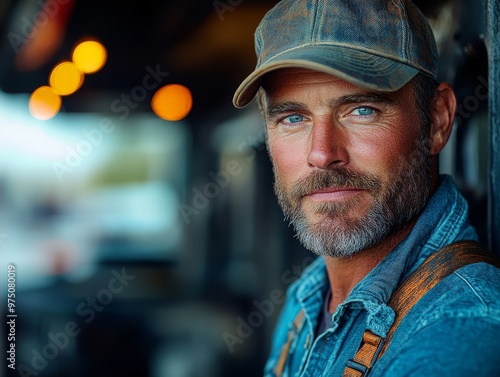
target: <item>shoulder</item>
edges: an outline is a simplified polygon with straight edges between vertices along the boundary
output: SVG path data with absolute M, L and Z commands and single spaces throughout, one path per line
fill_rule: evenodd
M 436 285 L 431 291 L 426 294 L 416 306 L 417 312 L 421 310 L 422 326 L 427 321 L 437 319 L 441 316 L 450 317 L 469 317 L 473 318 L 482 317 L 489 318 L 500 322 L 500 269 L 486 263 L 481 262 L 465 266 L 459 269 Z
M 486 263 L 482 262 L 468 265 L 459 269 L 445 278 L 419 300 L 408 314 L 404 321 L 411 332 L 418 332 L 434 322 L 444 320 L 451 321 L 452 318 L 467 318 L 494 322 L 500 325 L 500 269 Z M 468 326 L 474 326 L 473 320 Z
M 500 344 L 500 269 L 485 263 L 476 263 L 461 268 L 440 282 L 421 299 L 409 312 L 396 331 L 386 353 L 379 361 L 382 368 L 393 373 L 388 375 L 409 376 L 425 375 L 432 376 L 488 376 L 500 374 L 500 365 L 498 361 L 498 351 Z
M 487 263 L 476 263 L 464 267 L 458 270 L 450 277 L 449 281 L 445 281 L 446 285 L 449 289 L 461 287 L 461 291 L 472 297 L 478 302 L 478 306 L 484 310 L 480 313 L 495 315 L 500 319 L 500 269 Z

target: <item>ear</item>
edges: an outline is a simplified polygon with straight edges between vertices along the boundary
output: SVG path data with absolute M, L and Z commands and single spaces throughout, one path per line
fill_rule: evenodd
M 431 139 L 431 147 L 430 149 L 431 155 L 436 155 L 443 149 L 447 142 L 451 133 L 453 125 L 453 121 L 456 108 L 456 99 L 455 94 L 451 86 L 447 83 L 441 83 L 437 89 L 437 95 L 433 103 L 431 133 L 430 135 Z

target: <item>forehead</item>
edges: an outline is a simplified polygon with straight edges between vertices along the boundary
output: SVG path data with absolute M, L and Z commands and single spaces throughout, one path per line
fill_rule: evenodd
M 274 88 L 289 84 L 319 83 L 328 82 L 335 82 L 340 84 L 344 83 L 349 86 L 355 86 L 340 78 L 326 73 L 303 68 L 283 68 L 269 72 L 265 77 L 262 85 L 267 89 L 271 90 Z
M 376 91 L 371 89 L 367 89 L 349 82 L 339 77 L 322 72 L 301 68 L 283 68 L 268 73 L 263 80 L 262 85 L 267 95 L 273 96 L 275 94 L 294 88 L 303 88 L 309 86 L 314 89 L 314 86 L 329 85 L 343 92 L 358 93 L 379 93 L 385 96 L 397 98 L 404 100 L 410 100 L 412 91 L 411 84 L 407 84 L 400 90 L 393 92 Z

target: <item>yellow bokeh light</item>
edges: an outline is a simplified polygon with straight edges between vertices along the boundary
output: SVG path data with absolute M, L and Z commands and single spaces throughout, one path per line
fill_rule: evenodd
M 107 52 L 104 46 L 100 42 L 88 40 L 80 43 L 74 48 L 72 55 L 72 59 L 75 64 L 79 70 L 87 74 L 94 73 L 98 71 L 103 67 L 106 62 L 107 58 Z
M 61 97 L 49 86 L 42 86 L 35 90 L 31 95 L 29 101 L 29 110 L 33 117 L 39 120 L 46 120 L 50 119 L 56 115 L 59 111 L 61 107 L 62 103 Z
M 49 84 L 58 94 L 63 95 L 69 95 L 77 91 L 82 85 L 84 80 L 84 76 L 82 72 L 77 68 L 75 64 L 69 61 L 64 61 L 55 66 L 51 72 L 49 78 Z
M 168 121 L 177 121 L 182 119 L 188 115 L 192 107 L 192 96 L 190 90 L 185 86 L 178 84 L 169 84 L 159 89 L 154 95 L 151 102 L 151 106 L 155 114 L 161 118 Z

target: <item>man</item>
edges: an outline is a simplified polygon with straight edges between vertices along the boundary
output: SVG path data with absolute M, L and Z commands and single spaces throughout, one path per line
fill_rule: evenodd
M 477 234 L 469 223 L 467 204 L 450 177 L 438 174 L 438 155 L 445 145 L 452 129 L 456 100 L 451 85 L 437 82 L 437 48 L 430 28 L 425 18 L 410 1 L 371 0 L 367 1 L 341 0 L 321 1 L 283 0 L 266 14 L 256 32 L 257 67 L 239 87 L 234 97 L 235 107 L 244 107 L 257 95 L 267 129 L 268 147 L 275 174 L 275 191 L 282 208 L 304 246 L 320 256 L 289 289 L 286 303 L 275 331 L 271 354 L 265 368 L 265 376 L 363 376 L 500 376 L 500 271 L 491 264 L 482 262 L 466 265 L 443 279 L 418 300 L 399 323 L 388 343 L 390 328 L 395 322 L 395 309 L 387 304 L 397 288 L 429 257 L 447 245 L 463 240 L 477 240 Z M 364 333 L 377 337 L 374 361 L 364 365 L 355 354 L 365 342 Z

